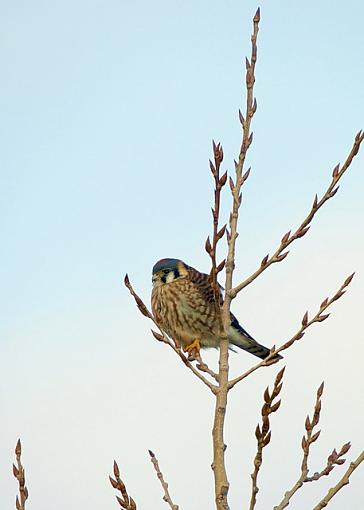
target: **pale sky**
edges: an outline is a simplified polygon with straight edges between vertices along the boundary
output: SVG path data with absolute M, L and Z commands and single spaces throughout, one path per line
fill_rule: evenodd
M 232 170 L 240 142 L 239 108 L 244 108 L 244 58 L 250 51 L 251 19 L 258 5 L 252 1 L 84 1 L 0 1 L 0 53 L 2 76 L 0 87 L 0 221 L 1 225 L 0 282 L 0 509 L 13 509 L 17 486 L 11 470 L 16 440 L 22 437 L 30 510 L 118 509 L 108 478 L 115 457 L 125 481 L 140 510 L 167 508 L 146 450 L 155 450 L 174 499 L 182 510 L 212 509 L 214 499 L 211 460 L 212 395 L 184 367 L 171 350 L 152 339 L 149 322 L 141 316 L 121 282 L 126 272 L 145 301 L 149 302 L 152 265 L 161 257 L 176 257 L 201 270 L 209 271 L 209 260 L 202 246 L 211 229 L 212 180 L 208 166 L 212 138 L 223 143 L 225 155 L 223 169 Z M 334 165 L 345 160 L 357 131 L 364 127 L 363 2 L 293 1 L 261 2 L 256 91 L 258 110 L 253 122 L 254 140 L 248 159 L 253 171 L 244 189 L 237 253 L 236 282 L 253 272 L 266 252 L 273 252 L 283 234 L 302 220 L 315 197 L 326 189 Z M 233 310 L 244 327 L 265 345 L 281 344 L 295 333 L 307 308 L 313 314 L 323 299 L 335 292 L 349 273 L 358 272 L 351 286 L 325 323 L 315 326 L 285 356 L 286 371 L 280 411 L 272 418 L 272 440 L 264 455 L 257 509 L 273 508 L 297 479 L 301 462 L 300 446 L 306 414 L 312 412 L 317 387 L 325 379 L 320 440 L 312 448 L 312 473 L 323 468 L 332 449 L 352 440 L 351 459 L 363 449 L 363 310 L 364 270 L 363 211 L 363 150 L 343 179 L 337 196 L 326 205 L 304 240 L 296 242 L 286 260 L 268 270 L 233 302 Z M 264 388 L 273 382 L 279 366 L 256 372 L 230 394 L 226 433 L 231 510 L 248 507 L 255 444 L 254 429 L 259 419 Z M 364 465 L 329 506 L 333 510 L 363 510 Z M 291 508 L 311 509 L 347 468 L 341 465 L 329 477 L 303 488 Z M 255 358 L 241 351 L 231 357 L 232 374 L 236 375 L 254 365 Z M 218 352 L 208 351 L 205 360 L 216 367 Z M 226 191 L 223 218 L 231 201 Z

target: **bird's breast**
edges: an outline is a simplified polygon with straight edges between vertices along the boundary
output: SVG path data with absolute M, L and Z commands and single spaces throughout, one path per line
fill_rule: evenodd
M 152 309 L 157 322 L 168 335 L 184 345 L 189 343 L 198 337 L 210 337 L 215 327 L 215 308 L 213 304 L 206 302 L 193 284 L 186 279 L 182 279 L 171 283 L 154 288 L 152 294 Z

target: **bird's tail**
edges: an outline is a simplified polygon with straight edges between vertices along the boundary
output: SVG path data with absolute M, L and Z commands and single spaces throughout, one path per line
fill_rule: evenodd
M 264 360 L 270 353 L 270 349 L 260 344 L 248 333 L 242 327 L 239 323 L 235 316 L 231 313 L 231 324 L 229 332 L 229 342 L 238 347 L 245 350 L 250 353 Z M 283 357 L 277 354 L 271 359 L 280 359 Z

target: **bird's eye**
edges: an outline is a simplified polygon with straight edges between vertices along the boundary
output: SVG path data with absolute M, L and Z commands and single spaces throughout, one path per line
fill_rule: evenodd
M 163 274 L 167 275 L 170 271 L 168 270 L 170 269 L 165 269 L 164 271 L 163 269 Z

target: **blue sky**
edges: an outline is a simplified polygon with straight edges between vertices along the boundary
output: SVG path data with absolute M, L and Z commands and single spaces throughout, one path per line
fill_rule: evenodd
M 121 282 L 126 271 L 145 299 L 149 298 L 152 265 L 159 257 L 175 256 L 206 272 L 210 265 L 202 246 L 210 229 L 211 178 L 208 167 L 212 139 L 222 142 L 225 154 L 224 169 L 231 171 L 239 146 L 240 132 L 237 111 L 244 106 L 244 58 L 250 51 L 251 19 L 258 5 L 253 2 L 161 1 L 150 2 L 100 1 L 1 1 L 0 55 L 2 71 L 0 90 L 0 224 L 3 248 L 0 254 L 0 374 L 1 423 L 0 493 L 3 506 L 11 507 L 16 488 L 8 467 L 18 435 L 23 439 L 31 498 L 28 508 L 116 508 L 106 477 L 116 456 L 132 492 L 143 507 L 163 508 L 160 491 L 145 452 L 155 448 L 181 508 L 211 507 L 210 436 L 212 401 L 172 355 L 149 337 L 147 322 L 139 316 Z M 259 36 L 256 93 L 259 108 L 253 124 L 254 142 L 248 159 L 253 171 L 245 188 L 237 258 L 237 280 L 253 271 L 263 256 L 274 249 L 282 235 L 302 219 L 316 193 L 324 191 L 334 166 L 346 157 L 356 132 L 363 127 L 363 5 L 359 2 L 283 2 L 261 1 L 262 19 Z M 295 331 L 306 308 L 314 311 L 323 298 L 334 291 L 354 269 L 358 273 L 348 294 L 334 308 L 331 318 L 288 354 L 284 406 L 277 420 L 276 443 L 268 454 L 263 478 L 275 486 L 261 491 L 261 504 L 273 506 L 293 480 L 304 417 L 313 405 L 315 390 L 324 377 L 327 384 L 323 425 L 326 434 L 317 450 L 317 464 L 324 461 L 332 448 L 352 438 L 354 456 L 362 447 L 363 406 L 361 366 L 363 351 L 362 312 L 363 278 L 363 154 L 359 155 L 343 180 L 340 191 L 315 221 L 311 232 L 295 246 L 286 262 L 270 270 L 233 304 L 242 324 L 262 343 L 279 343 Z M 246 500 L 254 448 L 253 432 L 264 387 L 274 379 L 274 369 L 254 376 L 231 396 L 229 472 L 232 480 L 231 502 L 236 506 Z M 346 503 L 353 510 L 362 508 L 358 473 L 342 499 L 331 505 L 334 510 Z M 310 486 L 299 503 L 309 508 L 328 485 L 325 479 L 320 490 Z M 231 360 L 234 373 L 249 367 L 252 360 L 240 353 Z M 214 365 L 218 354 L 209 351 L 206 358 Z M 226 193 L 225 218 L 230 203 Z M 275 470 L 278 457 L 283 472 Z M 192 467 L 185 444 L 194 458 Z M 183 487 L 191 479 L 188 495 Z

